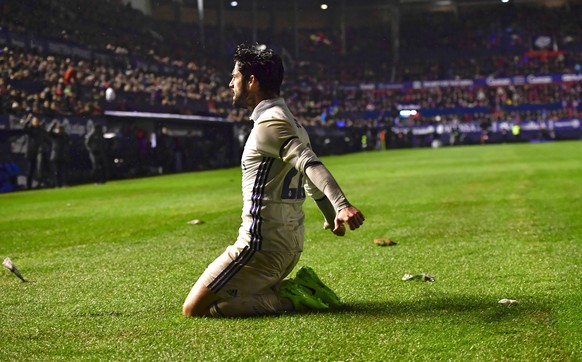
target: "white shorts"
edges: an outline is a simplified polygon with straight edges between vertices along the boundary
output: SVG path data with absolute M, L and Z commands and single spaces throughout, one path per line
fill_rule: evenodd
M 248 246 L 242 247 L 231 245 L 216 259 L 211 263 L 200 277 L 200 281 L 220 297 L 224 299 L 254 295 L 271 293 L 276 285 L 289 275 L 300 259 L 301 252 L 291 252 L 255 251 Z

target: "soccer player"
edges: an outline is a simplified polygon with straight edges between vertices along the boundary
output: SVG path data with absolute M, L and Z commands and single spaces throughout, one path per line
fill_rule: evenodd
M 301 268 L 294 279 L 286 279 L 298 262 L 303 248 L 304 215 L 302 207 L 306 194 L 313 198 L 324 215 L 324 227 L 340 237 L 346 233 L 346 223 L 352 231 L 364 223 L 364 215 L 349 202 L 333 177 L 311 149 L 307 133 L 290 111 L 280 95 L 280 87 L 283 80 L 284 70 L 280 56 L 271 50 L 256 46 L 238 45 L 234 55 L 234 68 L 229 86 L 233 91 L 233 106 L 250 110 L 254 126 L 244 148 L 242 159 L 242 180 L 243 202 L 242 222 L 236 242 L 208 266 L 192 288 L 183 305 L 183 315 L 188 316 L 240 317 L 275 314 L 308 309 L 325 309 L 339 305 L 339 299 L 333 291 L 323 284 L 311 268 Z

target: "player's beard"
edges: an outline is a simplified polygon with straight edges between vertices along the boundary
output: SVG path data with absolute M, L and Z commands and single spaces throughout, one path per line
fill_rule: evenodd
M 233 106 L 236 108 L 241 108 L 245 109 L 248 107 L 247 102 L 247 100 L 249 96 L 248 90 L 243 86 L 245 85 L 241 85 L 240 90 L 240 92 L 237 96 L 236 92 L 233 96 Z

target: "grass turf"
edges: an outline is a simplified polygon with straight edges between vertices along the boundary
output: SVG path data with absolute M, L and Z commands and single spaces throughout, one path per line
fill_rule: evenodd
M 0 258 L 10 256 L 29 283 L 23 283 L 4 268 L 0 273 L 0 309 L 1 313 L 0 354 L 2 360 L 347 360 L 370 361 L 399 360 L 540 360 L 557 361 L 582 359 L 581 324 L 582 142 L 504 145 L 375 152 L 323 158 L 352 202 L 362 209 L 367 218 L 364 227 L 340 239 L 321 229 L 322 218 L 311 200 L 306 201 L 306 248 L 300 265 L 311 265 L 346 304 L 339 311 L 247 319 L 187 319 L 180 315 L 182 301 L 199 274 L 236 236 L 241 209 L 240 170 L 232 169 L 114 182 L 52 190 L 43 190 L 0 195 Z M 401 281 L 405 273 L 419 274 L 425 272 L 434 276 L 437 282 Z M 399 242 L 395 247 L 374 246 L 373 238 L 389 238 Z M 500 298 L 517 299 L 521 304 L 510 307 L 498 304 Z M 202 225 L 187 225 L 192 218 L 204 220 Z

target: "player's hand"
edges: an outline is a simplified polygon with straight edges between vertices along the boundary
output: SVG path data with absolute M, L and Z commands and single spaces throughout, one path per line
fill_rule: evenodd
M 342 223 L 347 223 L 350 228 L 350 230 L 354 230 L 362 225 L 365 219 L 363 214 L 355 207 L 350 206 L 342 209 L 338 211 L 335 220 L 335 225 L 334 232 L 342 227 L 344 228 L 344 234 L 345 232 L 345 228 Z
M 341 223 L 338 227 L 337 225 L 333 230 L 332 229 L 330 225 L 326 220 L 324 223 L 324 229 L 328 229 L 331 230 L 335 235 L 340 236 L 344 236 L 346 231 L 345 226 L 342 224 Z

